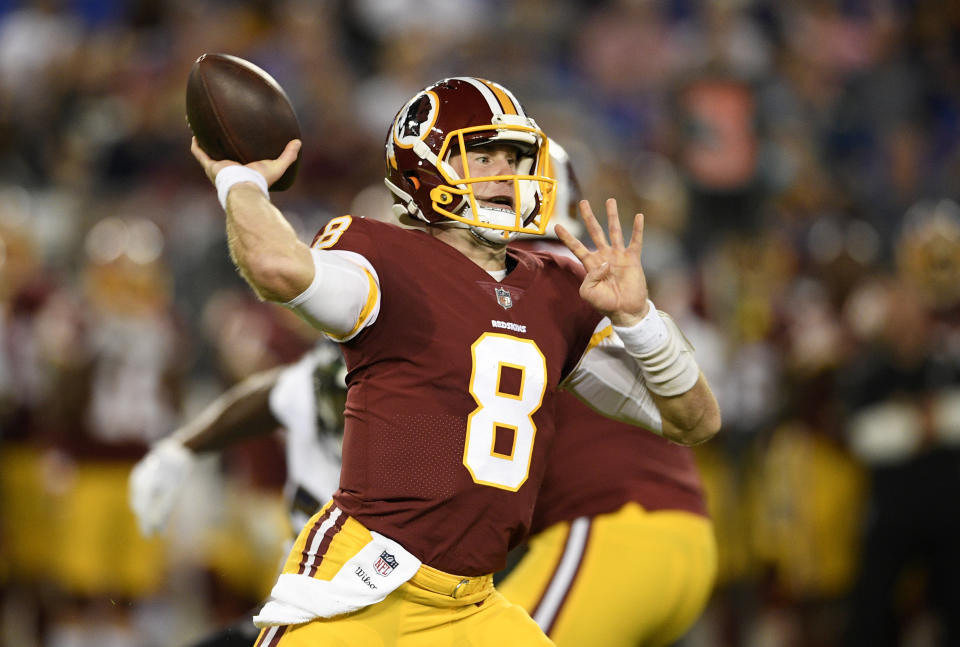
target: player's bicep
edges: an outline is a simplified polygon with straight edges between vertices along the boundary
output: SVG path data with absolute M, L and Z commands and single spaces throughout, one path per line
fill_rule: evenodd
M 314 247 L 310 250 L 314 265 L 314 276 L 311 285 L 294 299 L 284 304 L 313 326 L 322 330 L 337 341 L 348 341 L 376 320 L 380 306 L 380 284 L 376 271 L 366 258 L 353 252 L 321 249 Z
M 598 325 L 588 346 L 575 369 L 568 375 L 561 385 L 595 410 L 608 417 L 646 428 L 659 434 L 662 430 L 662 421 L 660 413 L 647 387 L 636 360 L 628 355 L 608 319 L 604 318 Z

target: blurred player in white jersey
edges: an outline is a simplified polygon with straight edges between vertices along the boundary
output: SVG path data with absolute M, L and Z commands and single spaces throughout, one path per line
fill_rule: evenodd
M 341 353 L 332 342 L 321 341 L 297 362 L 252 375 L 225 392 L 195 417 L 153 447 L 132 470 L 129 485 L 130 501 L 143 534 L 149 535 L 162 531 L 176 506 L 198 454 L 219 451 L 246 438 L 271 433 L 282 427 L 285 431 L 287 477 L 284 490 L 292 532 L 291 542 L 306 522 L 338 488 L 345 393 L 345 369 Z M 258 631 L 248 616 L 196 643 L 195 647 L 216 647 L 249 646 L 256 638 Z

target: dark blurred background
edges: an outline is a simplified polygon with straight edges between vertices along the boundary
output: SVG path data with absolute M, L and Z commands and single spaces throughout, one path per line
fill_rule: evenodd
M 371 0 L 242 2 L 199 0 L 0 0 L 0 646 L 179 646 L 243 614 L 270 590 L 289 530 L 279 492 L 284 466 L 278 439 L 252 442 L 202 463 L 163 538 L 141 539 L 126 503 L 126 474 L 149 445 L 234 383 L 253 372 L 294 359 L 312 344 L 313 333 L 282 309 L 258 303 L 228 261 L 221 210 L 190 150 L 183 101 L 192 62 L 205 51 L 245 56 L 271 73 L 287 89 L 300 118 L 305 146 L 298 183 L 274 198 L 306 241 L 330 218 L 347 213 L 382 218 L 390 201 L 382 182 L 383 139 L 395 111 L 418 89 L 446 75 L 485 76 L 510 87 L 545 130 L 568 150 L 588 200 L 618 197 L 624 217 L 646 213 L 644 260 L 657 304 L 680 319 L 721 402 L 725 429 L 698 453 L 720 544 L 720 580 L 705 614 L 682 643 L 688 646 L 955 645 L 960 597 L 960 206 L 960 4 L 952 0 Z

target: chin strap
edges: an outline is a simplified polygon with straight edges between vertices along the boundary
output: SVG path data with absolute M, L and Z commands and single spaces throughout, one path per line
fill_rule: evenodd
M 508 243 L 516 236 L 516 232 L 510 232 L 475 226 L 469 226 L 469 231 L 477 241 L 486 246 L 496 248 L 504 246 Z
M 443 222 L 433 223 L 429 223 L 429 227 L 438 227 L 448 229 L 458 228 L 459 229 L 467 229 L 476 241 L 485 246 L 496 248 L 506 245 L 514 236 L 515 232 L 508 232 L 470 225 L 459 221 L 448 220 Z M 508 236 L 502 236 L 505 232 Z

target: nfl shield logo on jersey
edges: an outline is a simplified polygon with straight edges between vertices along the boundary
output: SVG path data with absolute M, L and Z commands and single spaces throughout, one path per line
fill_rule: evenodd
M 499 304 L 505 309 L 511 308 L 513 304 L 511 295 L 509 291 L 498 286 L 495 290 L 496 297 Z
M 383 576 L 389 575 L 398 565 L 398 563 L 394 556 L 385 551 L 384 550 L 374 564 L 374 568 L 377 573 Z

